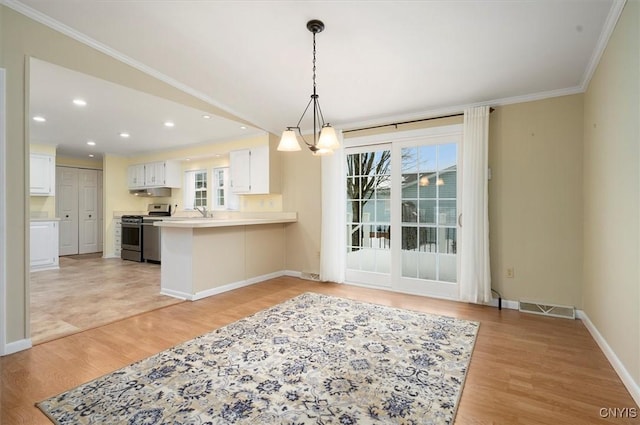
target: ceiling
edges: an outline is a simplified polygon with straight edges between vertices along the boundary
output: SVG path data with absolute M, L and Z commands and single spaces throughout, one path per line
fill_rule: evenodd
M 297 122 L 312 92 L 312 36 L 306 28 L 308 19 L 321 19 L 327 27 L 317 37 L 317 85 L 325 120 L 342 129 L 461 111 L 464 106 L 487 103 L 497 105 L 584 91 L 624 4 L 624 0 L 375 1 L 225 1 L 15 0 L 1 0 L 7 5 L 184 90 L 273 134 Z M 305 120 L 302 127 L 312 127 Z
M 40 116 L 46 118 L 45 122 L 30 121 L 30 139 L 31 143 L 57 146 L 57 154 L 62 156 L 85 157 L 92 155 L 99 160 L 104 152 L 124 156 L 178 148 L 198 144 L 237 139 L 265 133 L 264 131 L 154 96 L 36 59 L 30 58 L 30 113 L 32 117 Z M 77 99 L 84 100 L 87 105 L 79 106 L 73 103 Z M 124 131 L 131 137 L 124 138 L 119 135 Z M 173 127 L 165 127 L 165 122 L 174 123 Z

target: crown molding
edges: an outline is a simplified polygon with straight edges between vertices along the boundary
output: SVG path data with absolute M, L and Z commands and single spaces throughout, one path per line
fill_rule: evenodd
M 513 104 L 529 102 L 570 95 L 579 94 L 585 92 L 581 86 L 572 87 L 517 96 L 495 99 L 472 103 L 456 105 L 449 107 L 428 110 L 412 113 L 400 115 L 380 117 L 364 121 L 336 123 L 335 127 L 344 130 L 355 130 L 359 128 L 387 124 L 397 122 L 425 119 L 462 113 L 466 109 L 479 106 L 503 106 Z
M 259 128 L 264 128 L 262 126 L 254 124 L 254 121 L 229 107 L 219 102 L 207 95 L 158 71 L 72 28 L 28 6 L 17 0 L 0 0 L 0 3 L 26 16 L 31 19 L 44 25 L 90 47 L 157 79 L 181 91 L 190 95 L 242 120 L 247 124 Z
M 610 10 L 604 25 L 595 49 L 594 50 L 581 81 L 580 86 L 583 92 L 585 92 L 596 69 L 605 50 L 611 36 L 626 4 L 626 0 L 613 0 L 613 4 Z

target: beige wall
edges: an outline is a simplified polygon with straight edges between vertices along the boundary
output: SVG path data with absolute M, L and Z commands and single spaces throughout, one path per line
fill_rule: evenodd
M 640 385 L 640 171 L 640 1 L 628 1 L 585 95 L 584 150 L 584 310 L 635 380 L 636 385 Z
M 492 287 L 502 293 L 503 297 L 510 300 L 526 300 L 581 307 L 582 257 L 582 151 L 583 95 L 574 95 L 499 107 L 491 114 L 489 134 L 489 165 L 492 171 L 492 179 L 489 183 L 489 208 Z M 507 267 L 514 267 L 514 278 L 506 278 Z
M 312 156 L 310 150 L 304 149 L 298 152 L 286 152 L 282 158 L 282 199 L 284 211 L 296 211 L 298 215 L 298 222 L 289 224 L 285 227 L 286 241 L 286 249 L 285 262 L 287 270 L 319 273 L 320 234 L 321 220 L 321 163 L 320 158 Z

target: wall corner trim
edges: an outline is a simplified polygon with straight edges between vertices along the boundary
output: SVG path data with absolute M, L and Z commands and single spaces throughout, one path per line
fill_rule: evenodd
M 636 382 L 602 335 L 591 321 L 586 313 L 582 310 L 576 310 L 577 316 L 584 324 L 596 342 L 603 352 L 629 392 L 632 397 L 639 406 L 640 404 L 640 385 Z
M 0 347 L 1 352 L 0 355 L 4 356 L 12 354 L 21 351 L 29 349 L 32 347 L 32 343 L 31 339 L 24 339 L 5 344 L 4 347 Z
M 583 92 L 587 90 L 592 77 L 595 72 L 607 46 L 610 38 L 621 15 L 627 0 L 614 0 L 605 22 L 596 46 L 593 52 L 581 81 L 580 86 Z

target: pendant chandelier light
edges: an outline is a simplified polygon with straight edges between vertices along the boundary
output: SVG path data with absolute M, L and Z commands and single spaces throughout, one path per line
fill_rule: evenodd
M 297 151 L 301 150 L 297 135 L 305 142 L 314 155 L 328 155 L 333 153 L 333 150 L 338 148 L 339 144 L 335 130 L 329 123 L 325 123 L 319 102 L 319 98 L 316 87 L 316 34 L 324 31 L 324 23 L 318 20 L 312 20 L 307 23 L 307 28 L 313 35 L 313 93 L 296 126 L 288 127 L 283 133 L 277 149 L 280 151 Z M 300 123 L 311 106 L 313 114 L 313 142 L 311 143 L 306 140 L 303 135 L 300 128 Z

